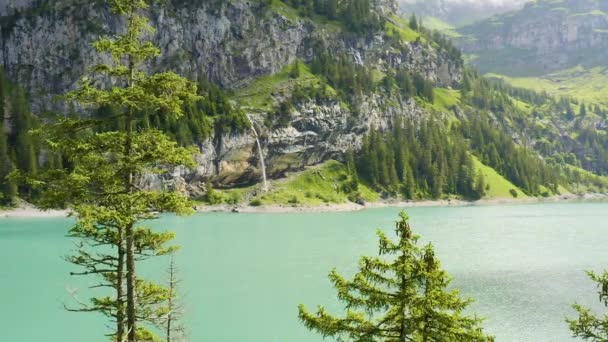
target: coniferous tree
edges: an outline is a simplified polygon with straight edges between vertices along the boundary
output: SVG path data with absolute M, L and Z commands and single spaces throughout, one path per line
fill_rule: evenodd
M 486 186 L 485 179 L 482 173 L 480 172 L 477 176 L 475 183 L 475 196 L 480 199 L 484 197 L 486 193 Z
M 182 323 L 181 320 L 183 313 L 183 309 L 181 304 L 179 301 L 179 288 L 181 281 L 178 274 L 178 269 L 173 256 L 171 256 L 170 262 L 168 267 L 167 274 L 168 279 L 167 288 L 169 292 L 167 299 L 166 309 L 167 313 L 163 320 L 163 327 L 165 331 L 165 342 L 177 342 L 185 340 L 185 328 Z
M 300 70 L 301 67 L 300 62 L 297 58 L 290 71 L 290 72 L 289 76 L 294 79 L 295 79 L 299 78 L 301 73 Z
M 412 14 L 410 17 L 409 21 L 409 25 L 411 29 L 417 31 L 419 28 L 419 26 L 417 18 L 415 14 Z
M 185 106 L 198 101 L 196 85 L 172 72 L 147 75 L 142 71 L 144 63 L 159 54 L 159 49 L 143 38 L 153 30 L 140 12 L 149 6 L 144 0 L 109 0 L 113 13 L 126 19 L 126 32 L 113 38 L 103 38 L 94 43 L 95 50 L 112 56 L 111 63 L 96 66 L 93 71 L 104 76 L 84 79 L 78 89 L 68 94 L 67 98 L 93 110 L 106 106 L 113 107 L 114 116 L 91 120 L 66 118 L 47 128 L 49 147 L 67 158 L 73 166 L 69 169 L 51 170 L 41 177 L 43 195 L 42 206 L 52 207 L 60 203 L 69 203 L 77 220 L 69 235 L 82 241 L 68 260 L 83 269 L 73 274 L 100 276 L 99 286 L 111 289 L 110 293 L 100 297 L 94 297 L 74 310 L 101 313 L 113 320 L 116 327 L 110 334 L 115 340 L 132 342 L 155 339 L 153 335 L 144 325 L 157 325 L 166 310 L 164 306 L 170 293 L 166 288 L 140 278 L 136 267 L 139 262 L 150 257 L 171 253 L 175 248 L 166 244 L 174 238 L 172 233 L 156 232 L 145 226 L 145 222 L 157 218 L 159 212 L 192 213 L 192 205 L 182 194 L 170 189 L 163 191 L 153 191 L 145 188 L 141 182 L 144 175 L 161 175 L 174 166 L 194 166 L 194 149 L 181 148 L 158 129 L 137 128 L 143 120 L 143 115 L 152 112 L 170 121 L 183 115 Z M 111 78 L 115 86 L 107 88 L 91 80 Z
M 331 20 L 336 19 L 338 12 L 338 0 L 326 0 L 325 7 L 325 12 L 327 17 Z
M 576 319 L 567 319 L 567 322 L 574 337 L 577 337 L 587 341 L 598 342 L 603 342 L 608 341 L 608 316 L 599 317 L 590 309 L 578 304 L 572 306 L 578 313 L 579 317 Z M 588 272 L 589 277 L 597 284 L 599 297 L 600 302 L 606 306 L 608 306 L 608 271 L 600 275 L 592 272 Z
M 7 140 L 7 136 L 1 121 L 0 122 L 0 203 L 8 205 L 8 204 L 12 204 L 17 195 L 17 187 L 13 181 L 8 176 L 14 169 L 13 163 L 9 155 Z
M 12 145 L 14 146 L 15 158 L 15 165 L 18 169 L 32 175 L 36 175 L 38 168 L 38 156 L 31 132 L 34 127 L 33 122 L 33 118 L 28 108 L 25 93 L 22 89 L 17 88 L 14 93 L 14 97 L 12 101 L 12 115 L 11 119 L 13 134 Z M 32 194 L 30 186 L 23 184 L 19 192 L 30 200 Z
M 584 103 L 581 103 L 579 111 L 579 115 L 582 117 L 585 117 L 587 115 L 587 111 L 586 107 Z
M 334 270 L 330 273 L 329 277 L 337 291 L 338 297 L 346 306 L 346 317 L 333 316 L 320 306 L 317 313 L 310 313 L 303 304 L 299 306 L 299 318 L 306 327 L 323 335 L 341 340 L 386 342 L 393 341 L 437 341 L 441 342 L 466 341 L 493 341 L 493 337 L 487 335 L 483 332 L 480 319 L 464 315 L 463 311 L 470 304 L 470 300 L 461 298 L 457 290 L 448 290 L 451 279 L 441 266 L 430 244 L 422 248 L 417 245 L 419 237 L 413 234 L 406 214 L 402 212 L 396 224 L 397 241 L 390 240 L 383 232 L 378 231 L 380 257 L 362 257 L 359 262 L 359 270 L 352 280 L 345 279 Z

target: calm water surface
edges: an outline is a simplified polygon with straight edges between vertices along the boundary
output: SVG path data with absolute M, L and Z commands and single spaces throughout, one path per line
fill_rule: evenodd
M 191 342 L 320 342 L 322 338 L 305 330 L 297 321 L 297 304 L 303 303 L 312 308 L 321 303 L 333 311 L 339 309 L 326 273 L 333 267 L 346 274 L 353 274 L 358 256 L 377 254 L 375 228 L 392 232 L 392 224 L 399 210 L 386 208 L 359 212 L 311 214 L 202 214 L 186 218 L 167 217 L 154 224 L 176 230 L 182 248 L 177 258 L 183 280 L 182 287 Z M 608 265 L 608 203 L 560 203 L 530 205 L 414 208 L 408 210 L 415 230 L 434 245 L 445 267 L 455 279 L 453 285 L 476 300 L 471 310 L 486 318 L 485 327 L 501 341 L 572 341 L 563 318 L 574 315 L 569 305 L 577 301 L 600 310 L 594 285 L 586 277 L 584 270 L 601 270 Z M 93 314 L 74 314 L 63 310 L 64 303 L 72 303 L 69 292 L 84 300 L 90 293 L 86 288 L 95 282 L 90 278 L 73 278 L 68 275 L 72 267 L 61 259 L 74 244 L 64 236 L 71 222 L 66 219 L 0 219 L 0 341 L 21 342 L 102 342 L 105 331 L 102 318 Z M 163 274 L 164 259 L 161 266 L 145 265 L 143 273 Z

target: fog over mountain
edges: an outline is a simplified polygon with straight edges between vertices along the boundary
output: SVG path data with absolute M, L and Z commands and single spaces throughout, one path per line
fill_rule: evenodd
M 517 9 L 530 0 L 400 0 L 401 7 L 403 12 L 410 13 L 414 12 L 422 16 L 431 16 L 436 17 L 456 26 L 460 26 L 490 17 L 497 14 Z

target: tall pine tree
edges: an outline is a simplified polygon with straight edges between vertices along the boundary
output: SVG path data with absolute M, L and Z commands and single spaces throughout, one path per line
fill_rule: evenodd
M 321 306 L 316 314 L 310 312 L 301 304 L 299 308 L 299 318 L 306 327 L 321 334 L 325 337 L 332 337 L 340 340 L 389 342 L 420 341 L 439 341 L 443 342 L 464 341 L 493 341 L 493 337 L 487 335 L 483 332 L 480 319 L 464 315 L 463 310 L 470 304 L 470 300 L 461 299 L 457 290 L 448 290 L 451 279 L 442 268 L 430 244 L 422 248 L 417 245 L 419 237 L 413 234 L 406 214 L 402 211 L 396 225 L 397 242 L 390 239 L 382 232 L 378 231 L 380 257 L 364 257 L 360 259 L 358 272 L 352 280 L 345 279 L 334 270 L 330 273 L 329 277 L 338 293 L 338 298 L 346 305 L 346 316 L 342 318 L 331 315 Z
M 111 107 L 113 115 L 90 119 L 64 119 L 47 128 L 49 147 L 66 158 L 72 166 L 68 169 L 50 170 L 42 178 L 43 204 L 51 207 L 63 202 L 70 205 L 77 220 L 69 235 L 82 241 L 68 260 L 82 269 L 74 274 L 100 276 L 99 286 L 111 289 L 102 296 L 92 297 L 89 303 L 82 303 L 75 311 L 100 312 L 113 319 L 116 328 L 110 333 L 115 340 L 132 342 L 153 340 L 154 336 L 144 325 L 159 325 L 166 311 L 164 304 L 171 294 L 166 288 L 140 278 L 137 271 L 139 262 L 150 257 L 171 253 L 175 248 L 167 245 L 173 237 L 173 233 L 157 232 L 147 227 L 144 223 L 158 217 L 158 213 L 169 212 L 183 214 L 192 213 L 192 206 L 188 199 L 174 189 L 151 190 L 142 186 L 142 177 L 152 175 L 162 175 L 175 165 L 194 166 L 194 149 L 182 148 L 159 130 L 147 128 L 142 124 L 152 112 L 169 121 L 182 116 L 186 107 L 199 100 L 195 84 L 171 72 L 148 75 L 143 71 L 145 63 L 159 54 L 159 49 L 145 39 L 153 30 L 141 13 L 149 6 L 146 0 L 108 0 L 114 14 L 125 18 L 126 30 L 112 38 L 102 38 L 93 44 L 99 53 L 111 56 L 110 62 L 93 68 L 94 76 L 85 78 L 78 89 L 68 94 L 67 98 L 93 111 L 103 107 Z M 94 81 L 112 79 L 111 85 Z

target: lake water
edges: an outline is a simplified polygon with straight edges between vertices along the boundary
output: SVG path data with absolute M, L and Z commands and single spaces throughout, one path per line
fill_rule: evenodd
M 297 305 L 304 302 L 311 310 L 321 303 L 334 312 L 339 309 L 333 289 L 326 276 L 333 267 L 346 274 L 353 274 L 359 256 L 377 254 L 375 228 L 391 231 L 399 209 L 387 208 L 357 212 L 310 214 L 201 214 L 186 218 L 166 217 L 154 224 L 176 230 L 181 248 L 177 258 L 183 280 L 182 287 L 190 342 L 315 342 L 323 339 L 305 330 L 297 321 Z M 575 314 L 569 306 L 576 301 L 603 311 L 598 304 L 595 285 L 584 275 L 584 270 L 601 270 L 608 267 L 608 203 L 557 203 L 528 205 L 412 208 L 408 210 L 415 231 L 434 244 L 444 266 L 455 279 L 453 285 L 476 300 L 471 311 L 487 318 L 484 327 L 500 341 L 572 341 L 564 319 Z M 93 314 L 67 313 L 62 306 L 71 301 L 67 291 L 76 292 L 79 299 L 86 299 L 92 279 L 69 277 L 69 271 L 75 269 L 61 258 L 72 248 L 72 242 L 64 236 L 71 222 L 66 219 L 3 219 L 0 224 L 0 341 L 21 342 L 92 342 L 105 341 L 104 319 Z M 164 259 L 155 271 L 150 264 L 144 267 L 146 273 L 163 273 Z

